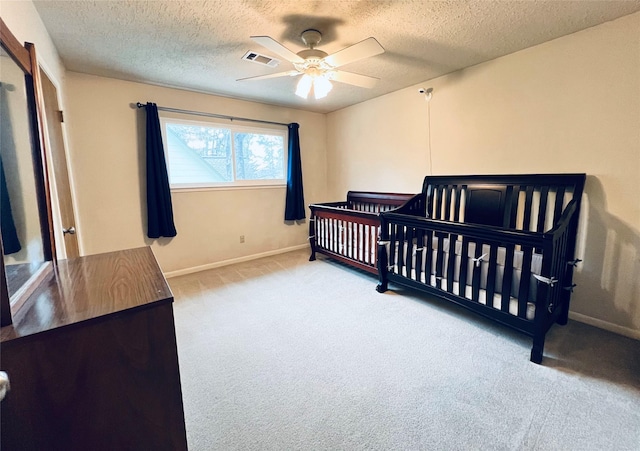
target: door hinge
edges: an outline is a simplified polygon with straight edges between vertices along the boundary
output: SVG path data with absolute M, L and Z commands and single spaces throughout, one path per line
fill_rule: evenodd
M 62 124 L 64 122 L 64 118 L 63 111 L 61 110 L 58 111 L 59 115 L 59 119 Z

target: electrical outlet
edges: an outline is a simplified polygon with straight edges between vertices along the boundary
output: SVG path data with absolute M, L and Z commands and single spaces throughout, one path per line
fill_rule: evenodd
M 239 237 L 240 243 L 244 243 L 245 241 L 245 237 L 244 235 L 240 235 L 240 239 Z

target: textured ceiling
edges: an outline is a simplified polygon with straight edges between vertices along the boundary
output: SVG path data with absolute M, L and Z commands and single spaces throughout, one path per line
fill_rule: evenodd
M 640 0 L 479 1 L 341 0 L 308 1 L 272 0 L 73 1 L 36 0 L 34 3 L 68 70 L 122 79 L 176 87 L 319 112 L 329 112 L 357 103 L 617 18 L 640 10 Z M 250 40 L 250 35 L 269 35 L 295 52 L 305 49 L 299 34 L 307 28 L 319 29 L 324 36 L 318 48 L 331 53 L 371 36 L 375 37 L 386 50 L 383 54 L 347 65 L 340 69 L 381 78 L 372 90 L 334 82 L 334 90 L 324 99 L 301 99 L 294 94 L 297 76 L 238 83 L 237 79 L 293 69 L 291 64 Z M 249 49 L 282 60 L 278 68 L 270 68 L 240 59 Z

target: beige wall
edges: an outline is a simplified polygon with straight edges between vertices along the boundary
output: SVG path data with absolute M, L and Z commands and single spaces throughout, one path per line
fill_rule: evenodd
M 144 147 L 145 112 L 132 107 L 134 103 L 152 101 L 162 106 L 287 123 L 297 121 L 300 125 L 301 156 L 304 174 L 305 203 L 323 200 L 326 196 L 325 115 L 179 90 L 69 72 L 67 76 L 67 118 L 72 166 L 77 188 L 77 211 L 81 243 L 86 255 L 151 244 L 164 272 L 180 270 L 306 244 L 308 224 L 284 224 L 285 188 L 214 190 L 194 192 L 174 192 L 172 196 L 175 220 L 178 236 L 172 239 L 150 240 L 146 238 Z M 245 235 L 246 243 L 240 244 L 239 235 Z
M 31 0 L 14 1 L 0 0 L 0 16 L 10 30 L 21 43 L 30 42 L 34 44 L 36 48 L 39 64 L 44 67 L 49 76 L 55 81 L 57 86 L 63 82 L 65 69 L 56 49 L 46 29 Z
M 582 215 L 584 224 L 579 239 L 579 257 L 585 260 L 576 274 L 577 289 L 572 300 L 572 312 L 581 318 L 640 337 L 640 103 L 640 12 L 620 19 L 348 108 L 328 115 L 327 148 L 331 197 L 341 198 L 348 189 L 361 189 L 395 191 L 419 191 L 423 176 L 431 170 L 436 174 L 532 173 L 540 172 L 586 172 L 588 177 Z M 435 88 L 429 106 L 417 90 L 422 86 Z M 431 119 L 432 169 L 429 164 L 429 107 Z

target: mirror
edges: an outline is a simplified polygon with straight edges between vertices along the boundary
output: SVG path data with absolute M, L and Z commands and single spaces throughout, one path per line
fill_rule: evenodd
M 50 274 L 55 260 L 55 248 L 52 235 L 51 210 L 45 167 L 41 130 L 41 122 L 37 63 L 34 45 L 27 43 L 23 46 L 8 29 L 0 18 L 0 244 L 3 255 L 0 261 L 0 326 L 11 325 L 13 314 L 19 311 L 29 296 Z
M 38 206 L 38 198 L 32 147 L 26 81 L 24 72 L 3 48 L 0 52 L 0 222 L 9 297 L 14 297 L 28 280 L 39 273 L 45 263 L 45 259 Z

